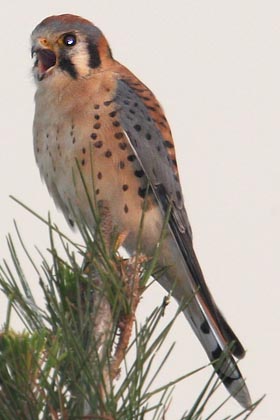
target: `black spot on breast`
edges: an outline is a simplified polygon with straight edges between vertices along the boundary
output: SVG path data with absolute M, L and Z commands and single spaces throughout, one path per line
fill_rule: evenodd
M 106 106 L 110 106 L 113 101 L 111 100 L 107 101 L 104 101 L 103 105 L 104 103 L 104 106 L 108 107 Z
M 72 143 L 75 144 L 76 140 L 75 136 L 74 138 L 73 136 Z
M 127 204 L 125 204 L 124 208 L 124 212 L 127 213 L 128 213 L 129 210 Z
M 98 49 L 96 45 L 92 42 L 91 38 L 88 38 L 87 41 L 87 47 L 89 55 L 89 67 L 94 68 L 96 68 L 100 66 L 101 65 L 101 61 Z
M 145 136 L 147 140 L 151 140 L 152 137 L 150 133 L 146 133 L 146 136 Z
M 122 186 L 123 191 L 127 191 L 129 187 L 127 186 L 129 185 L 125 184 Z
M 99 104 L 95 104 L 94 107 L 94 109 L 99 109 L 100 107 L 100 105 Z
M 117 112 L 115 111 L 113 111 L 109 113 L 109 116 L 113 118 L 116 116 Z
M 82 153 L 85 154 L 86 152 L 86 148 L 82 148 Z
M 94 144 L 95 147 L 97 148 L 101 148 L 103 146 L 103 142 L 100 140 L 95 143 Z
M 96 188 L 95 193 L 97 196 L 100 192 L 100 190 L 98 189 L 97 190 Z
M 112 156 L 112 152 L 109 150 L 108 149 L 105 153 L 105 157 L 110 158 Z
M 93 126 L 94 129 L 99 129 L 101 126 L 101 124 L 99 123 L 95 123 Z
M 113 126 L 118 127 L 120 126 L 120 122 L 116 120 L 117 121 L 113 121 Z
M 120 143 L 119 142 L 119 146 L 121 150 L 125 150 L 127 148 L 127 144 L 124 142 Z
M 100 172 L 98 172 L 97 177 L 100 181 L 102 178 L 102 173 Z
M 135 124 L 137 125 L 134 125 L 134 129 L 138 132 L 142 131 L 141 130 L 141 126 L 139 124 Z
M 97 134 L 96 133 L 92 133 L 90 137 L 94 140 L 97 138 Z
M 131 162 L 135 161 L 136 160 L 136 156 L 132 154 L 133 155 L 128 155 L 127 160 Z
M 100 119 L 100 116 L 97 114 L 95 114 L 94 117 L 97 121 L 98 120 Z
M 116 139 L 120 139 L 123 138 L 124 135 L 123 132 L 118 132 L 114 134 L 114 136 Z
M 82 166 L 86 165 L 85 164 L 85 160 L 84 158 L 81 162 Z

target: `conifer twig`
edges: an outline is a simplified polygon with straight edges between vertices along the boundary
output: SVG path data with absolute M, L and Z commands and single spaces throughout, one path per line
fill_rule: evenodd
M 88 263 L 86 260 L 85 274 L 86 272 L 91 280 L 93 285 L 94 295 L 92 301 L 92 308 L 91 313 L 94 341 L 98 346 L 98 357 L 101 362 L 104 359 L 107 348 L 106 344 L 112 331 L 113 323 L 111 307 L 106 295 L 102 286 L 102 280 L 98 271 L 92 262 L 92 257 L 90 251 L 87 254 Z M 113 226 L 112 219 L 109 207 L 105 201 L 98 201 L 98 207 L 100 219 L 99 231 L 105 246 L 106 254 L 110 252 L 111 241 L 113 230 Z M 108 373 L 108 368 L 105 364 L 102 374 L 103 380 L 100 385 L 100 394 L 102 397 L 103 402 L 105 402 L 107 393 L 110 393 L 111 383 Z M 87 416 L 83 418 L 94 418 L 89 416 L 91 409 L 85 400 L 84 413 Z M 108 418 L 107 413 L 102 414 L 102 418 Z

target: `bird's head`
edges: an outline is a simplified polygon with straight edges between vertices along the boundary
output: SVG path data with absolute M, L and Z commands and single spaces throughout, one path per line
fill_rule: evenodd
M 32 47 L 32 57 L 35 59 L 33 69 L 33 73 L 36 81 L 40 82 L 48 78 L 59 74 L 65 77 L 75 79 L 88 77 L 96 71 L 100 71 L 105 64 L 112 60 L 111 51 L 107 42 L 101 31 L 89 21 L 78 16 L 67 14 L 49 17 L 43 20 L 34 30 L 31 37 Z

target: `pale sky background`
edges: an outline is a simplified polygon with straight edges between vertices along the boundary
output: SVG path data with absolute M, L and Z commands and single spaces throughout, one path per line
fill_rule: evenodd
M 35 243 L 43 252 L 48 245 L 48 233 L 45 227 L 8 198 L 11 193 L 44 216 L 50 209 L 53 219 L 68 233 L 67 227 L 61 215 L 56 210 L 40 178 L 33 155 L 32 132 L 34 86 L 30 70 L 29 36 L 35 25 L 48 15 L 68 12 L 78 14 L 95 22 L 103 31 L 110 43 L 115 57 L 128 67 L 150 87 L 163 105 L 172 128 L 176 146 L 184 195 L 194 234 L 195 247 L 209 286 L 221 308 L 248 350 L 246 358 L 239 364 L 255 401 L 266 392 L 267 396 L 260 408 L 251 416 L 252 420 L 275 420 L 279 419 L 280 335 L 280 268 L 280 197 L 279 192 L 280 170 L 280 98 L 280 2 L 253 0 L 214 0 L 140 1 L 124 0 L 82 1 L 67 0 L 40 2 L 6 1 L 1 10 L 1 68 L 0 87 L 1 130 L 0 177 L 1 181 L 0 258 L 8 256 L 5 238 L 8 232 L 14 233 L 13 218 L 18 222 L 22 235 L 32 252 Z M 207 357 L 182 316 L 175 326 L 169 342 L 176 340 L 176 347 L 162 376 L 162 380 L 172 379 L 206 363 Z M 203 373 L 177 386 L 167 420 L 176 420 L 192 402 L 208 376 Z M 159 287 L 154 287 L 142 300 L 140 312 L 142 317 L 162 301 L 163 293 Z M 25 263 L 33 289 L 38 291 L 38 280 Z M 223 415 L 238 412 L 238 405 L 232 401 Z M 0 321 L 4 320 L 4 304 L 1 296 L 0 307 Z M 221 388 L 218 395 L 225 398 L 226 392 Z M 168 316 L 174 311 L 175 305 L 170 305 Z M 223 419 L 221 414 L 214 419 Z

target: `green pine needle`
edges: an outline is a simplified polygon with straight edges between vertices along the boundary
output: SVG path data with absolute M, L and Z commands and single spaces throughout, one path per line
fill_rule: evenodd
M 7 240 L 11 262 L 4 261 L 0 268 L 0 289 L 8 301 L 7 317 L 0 338 L 0 420 L 28 419 L 33 420 L 66 419 L 138 420 L 142 419 L 161 420 L 168 418 L 168 411 L 172 401 L 172 393 L 177 383 L 187 380 L 205 367 L 199 368 L 178 378 L 171 378 L 169 383 L 157 387 L 156 383 L 168 360 L 172 356 L 173 344 L 165 351 L 164 356 L 159 361 L 159 353 L 180 312 L 181 307 L 169 322 L 163 326 L 164 303 L 153 310 L 140 325 L 136 320 L 134 326 L 134 335 L 131 339 L 122 365 L 120 378 L 106 380 L 104 371 L 110 378 L 113 358 L 120 332 L 118 320 L 130 314 L 131 302 L 124 290 L 120 266 L 120 257 L 115 249 L 117 236 L 113 235 L 109 250 L 98 226 L 95 240 L 85 222 L 75 220 L 84 243 L 80 244 L 75 243 L 48 219 L 43 218 L 17 200 L 13 198 L 48 227 L 50 243 L 48 252 L 37 251 L 41 262 L 38 266 L 25 244 L 18 227 L 15 222 L 16 234 L 27 259 L 33 269 L 44 298 L 44 307 L 39 307 L 26 276 L 12 237 L 8 235 Z M 193 404 L 189 403 L 188 410 L 180 420 L 209 420 L 216 416 L 225 401 L 211 413 L 206 414 L 208 401 L 215 392 L 219 381 L 213 373 Z M 102 303 L 96 304 L 97 296 L 103 296 L 109 304 L 112 316 L 111 326 L 102 339 L 96 335 L 96 323 Z M 144 290 L 152 273 L 156 270 L 157 259 L 164 234 L 164 230 L 152 261 L 144 262 L 141 267 L 140 282 Z M 11 324 L 11 316 L 14 311 L 25 326 L 23 332 L 13 332 Z M 226 419 L 247 419 L 252 413 L 244 410 Z M 85 269 L 89 249 L 91 257 L 90 264 L 94 271 Z M 92 278 L 94 272 L 102 282 L 93 283 Z M 139 237 L 139 256 L 141 253 L 141 231 Z M 60 255 L 56 244 L 63 248 Z M 261 400 L 252 405 L 254 410 Z

